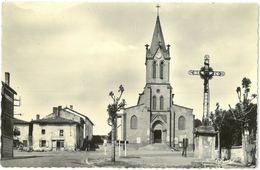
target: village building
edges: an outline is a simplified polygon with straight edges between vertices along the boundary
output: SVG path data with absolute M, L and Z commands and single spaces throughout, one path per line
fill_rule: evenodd
M 53 113 L 50 114 L 46 116 L 46 118 L 55 117 L 57 117 L 57 115 L 60 117 L 71 120 L 75 121 L 81 124 L 82 124 L 83 128 L 82 130 L 83 132 L 83 138 L 86 139 L 91 140 L 93 135 L 93 125 L 94 125 L 92 121 L 85 115 L 76 111 L 73 109 L 73 105 L 70 105 L 68 108 L 67 106 L 63 108 L 61 107 L 63 106 L 53 107 Z
M 93 137 L 93 124 L 91 120 L 85 115 L 78 112 L 73 109 L 73 106 L 62 108 L 62 105 L 57 107 L 53 107 L 53 112 L 44 117 L 40 120 L 40 115 L 36 114 L 36 119 L 29 122 L 22 120 L 14 119 L 14 135 L 14 147 L 18 148 L 21 144 L 23 146 L 23 150 L 33 149 L 34 150 L 44 150 L 48 151 L 65 150 L 71 150 L 82 149 L 84 140 L 91 140 Z
M 78 122 L 60 117 L 56 116 L 58 117 L 45 118 L 32 121 L 33 123 L 33 150 L 75 150 L 75 149 L 80 147 L 80 143 L 83 139 L 82 133 L 82 128 Z
M 91 120 L 86 116 L 74 110 L 72 106 L 68 107 L 62 108 L 62 105 L 57 107 L 53 107 L 53 112 L 41 119 L 37 116 L 36 120 L 32 120 L 33 126 L 33 134 L 32 132 L 33 140 L 33 150 L 72 150 L 80 149 L 83 145 L 85 139 L 91 140 L 93 135 L 93 124 Z
M 17 148 L 22 144 L 23 148 L 25 149 L 29 149 L 29 145 L 30 147 L 32 144 L 32 135 L 31 131 L 32 129 L 31 122 L 29 122 L 15 118 L 14 119 L 13 123 L 14 131 L 14 137 L 13 146 Z
M 7 71 L 5 74 L 5 82 L 2 81 L 2 89 L 1 96 L 2 94 L 1 107 L 1 159 L 5 158 L 9 158 L 13 157 L 13 128 L 14 108 L 14 97 L 17 93 L 16 92 L 13 88 L 10 87 L 10 75 Z
M 133 143 L 143 145 L 155 143 L 163 143 L 170 146 L 181 147 L 182 141 L 184 137 L 188 137 L 189 145 L 193 147 L 193 119 L 194 121 L 193 109 L 187 107 L 174 104 L 173 99 L 174 95 L 173 92 L 173 88 L 170 83 L 170 45 L 165 46 L 165 43 L 161 27 L 159 15 L 157 17 L 153 35 L 151 45 L 146 45 L 146 54 L 145 58 L 146 74 L 146 83 L 143 92 L 139 94 L 137 105 L 126 108 L 121 116 L 122 118 L 122 138 L 130 143 Z

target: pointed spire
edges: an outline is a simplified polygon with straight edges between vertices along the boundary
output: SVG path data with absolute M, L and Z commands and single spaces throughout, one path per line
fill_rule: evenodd
M 164 50 L 166 50 L 166 48 L 163 35 L 160 22 L 159 15 L 159 13 L 156 20 L 156 22 L 155 27 L 152 40 L 150 48 L 152 54 L 154 54 L 157 50 L 159 46 Z

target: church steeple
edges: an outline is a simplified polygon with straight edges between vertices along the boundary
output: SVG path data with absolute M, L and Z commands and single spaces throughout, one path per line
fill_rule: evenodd
M 161 26 L 160 21 L 159 15 L 158 13 L 155 26 L 153 35 L 151 44 L 150 49 L 151 54 L 154 54 L 157 50 L 159 46 L 164 50 L 166 50 L 166 48 L 163 35 Z
M 169 83 L 169 79 L 170 57 L 170 45 L 167 45 L 167 49 L 166 47 L 164 39 L 160 22 L 159 13 L 159 5 L 157 5 L 157 16 L 154 30 L 151 44 L 150 49 L 148 44 L 144 45 L 146 46 L 146 59 L 145 63 L 146 67 L 146 82 L 149 83 Z

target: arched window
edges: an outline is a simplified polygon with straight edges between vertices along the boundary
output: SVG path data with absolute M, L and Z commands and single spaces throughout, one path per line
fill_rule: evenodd
M 163 79 L 163 71 L 164 67 L 162 66 L 164 66 L 164 62 L 162 61 L 160 64 L 160 78 Z
M 153 79 L 154 78 L 156 78 L 156 61 L 153 61 L 152 72 Z
M 163 96 L 160 96 L 160 110 L 163 110 L 164 108 L 164 100 Z
M 137 129 L 137 118 L 134 114 L 131 118 L 131 123 L 130 121 L 131 129 Z
M 178 120 L 178 129 L 181 130 L 185 130 L 185 120 L 184 116 L 180 116 Z
M 156 110 L 156 103 L 157 105 L 156 100 L 156 96 L 153 96 L 153 102 L 152 100 L 153 106 L 153 110 Z

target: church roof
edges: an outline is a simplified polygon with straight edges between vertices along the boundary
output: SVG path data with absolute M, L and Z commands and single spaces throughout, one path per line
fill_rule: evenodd
M 192 110 L 194 109 L 190 108 L 184 106 L 178 105 L 174 103 L 173 106 L 176 107 L 180 107 L 186 109 Z
M 161 26 L 160 21 L 160 19 L 158 15 L 157 17 L 155 27 L 153 35 L 151 44 L 150 49 L 151 54 L 155 54 L 159 47 L 160 45 L 162 49 L 165 50 L 166 50 L 166 48 L 163 35 Z

